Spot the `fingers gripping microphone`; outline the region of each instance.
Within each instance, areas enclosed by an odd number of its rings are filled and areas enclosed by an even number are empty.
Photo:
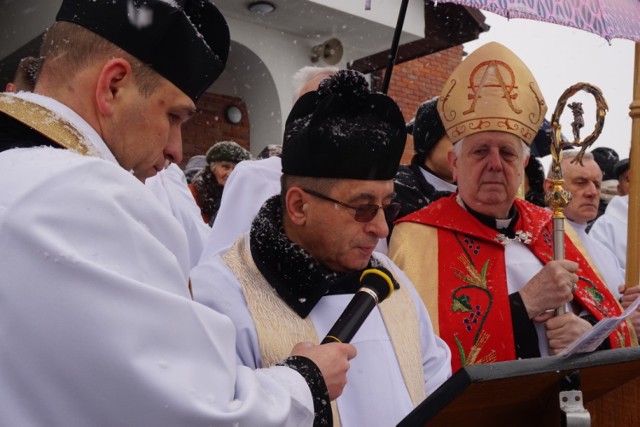
[[[321,343],[322,344],[334,342],[349,343],[350,341],[376,305],[386,299],[394,290],[394,283],[388,272],[380,269],[367,269],[362,274],[360,278],[361,287],[356,293],[331,329]]]

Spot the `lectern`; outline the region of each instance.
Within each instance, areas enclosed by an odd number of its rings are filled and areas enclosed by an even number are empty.
[[[566,356],[557,356],[470,366],[458,371],[400,422],[397,427],[445,426],[449,427],[466,426],[483,427],[487,426],[560,427],[563,423],[563,415],[560,408],[561,385],[566,377],[577,372],[580,378],[579,389],[593,427],[640,426],[640,347],[635,347]]]

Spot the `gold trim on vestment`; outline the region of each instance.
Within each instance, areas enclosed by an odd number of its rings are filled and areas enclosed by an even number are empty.
[[[408,290],[409,284],[402,278],[396,275],[395,279],[401,287],[378,306],[392,344],[406,386],[413,405],[416,406],[426,398],[426,381],[422,361],[422,354],[419,323],[418,315],[414,300]],[[387,270],[392,271],[391,262],[379,257],[378,260]]]
[[[11,96],[4,93],[0,93],[0,112],[4,113],[18,121],[26,125],[60,145],[82,155],[92,155],[91,150],[88,145],[84,136],[70,123],[52,111],[39,105],[14,96]]]
[[[255,327],[257,335],[262,366],[266,368],[277,364],[289,356],[292,348],[298,343],[305,342],[320,343],[314,326],[310,318],[300,318],[280,297],[275,290],[264,278],[255,264],[249,249],[248,237],[244,237],[237,240],[223,257],[224,262],[239,282]],[[341,427],[338,409],[335,401],[331,401],[333,426]]]
[[[389,244],[388,256],[396,265],[402,269],[413,284],[426,307],[433,325],[434,333],[439,336],[439,311],[438,307],[439,295],[438,237],[436,227],[426,227],[421,224],[409,222],[401,222],[394,227],[392,237]]]

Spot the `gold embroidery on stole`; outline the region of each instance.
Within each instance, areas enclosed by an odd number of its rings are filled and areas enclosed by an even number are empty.
[[[416,406],[426,398],[424,371],[422,365],[422,354],[420,340],[419,322],[414,302],[407,289],[408,285],[399,277],[395,277],[400,285],[400,289],[396,290],[388,299],[379,304],[379,308],[398,361],[403,378],[413,405]],[[392,270],[385,260],[378,259],[387,269]]]
[[[85,142],[84,136],[70,123],[63,119],[53,112],[37,104],[12,96],[0,93],[0,111],[28,126],[55,142],[66,148],[83,155],[89,155],[90,151],[89,147]]]
[[[255,326],[259,344],[260,355],[263,367],[269,367],[275,365],[289,356],[294,345],[300,342],[311,342],[318,345],[319,340],[314,326],[310,318],[302,319],[282,300],[275,290],[262,276],[254,262],[250,252],[247,238],[238,239],[223,257],[224,261],[233,273],[240,284]],[[334,427],[341,427],[338,409],[335,401],[331,402]]]

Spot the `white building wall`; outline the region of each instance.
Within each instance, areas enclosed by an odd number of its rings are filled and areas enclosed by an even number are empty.
[[[364,10],[364,1],[348,0],[310,0],[319,5],[352,15],[349,26],[327,28],[326,33],[307,38],[291,33],[227,17],[233,43],[227,68],[221,79],[212,86],[211,91],[242,98],[247,104],[251,126],[250,133],[252,153],[257,154],[265,145],[282,143],[284,124],[292,106],[292,95],[291,78],[296,71],[306,65],[328,65],[320,61],[314,64],[310,60],[312,47],[334,37],[343,40],[344,54],[337,66],[345,69],[348,63],[390,47],[400,5],[399,0],[372,0],[372,8],[368,11]],[[402,43],[422,38],[424,33],[424,5],[422,0],[410,0],[403,28]],[[375,43],[375,49],[370,49]]]

